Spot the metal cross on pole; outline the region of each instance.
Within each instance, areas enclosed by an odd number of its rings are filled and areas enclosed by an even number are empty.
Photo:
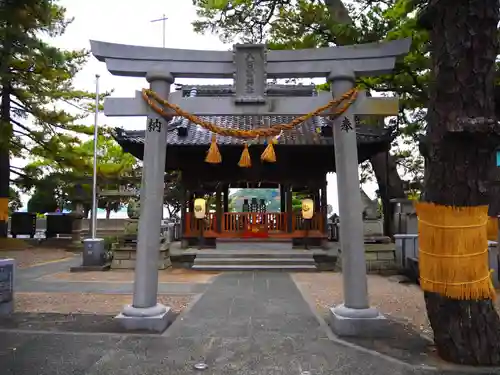
[[[165,48],[165,42],[166,32],[165,27],[166,29],[166,25],[165,23],[168,18],[163,13],[162,18],[150,21],[153,23],[156,22],[162,22],[162,47]]]

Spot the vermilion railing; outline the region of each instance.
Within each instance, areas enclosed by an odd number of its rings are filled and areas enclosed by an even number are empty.
[[[262,233],[264,232],[272,235],[274,233],[288,233],[288,213],[265,213],[237,212],[223,213],[221,219],[221,228],[220,232],[217,227],[217,218],[216,213],[212,212],[206,214],[204,221],[197,220],[192,214],[188,212],[185,218],[186,222],[185,231],[186,236],[200,235],[200,226],[203,221],[203,231],[208,232],[212,234],[216,233],[227,234]],[[324,224],[323,217],[320,213],[316,213],[311,220],[307,221],[303,219],[301,215],[293,213],[292,216],[292,232],[313,231],[319,231],[323,233]]]
[[[243,213],[224,213],[223,216],[222,231],[227,232],[243,232],[251,230],[252,228],[259,227],[261,230],[270,232],[275,231],[286,231],[287,229],[286,213],[252,213],[247,212]]]
[[[310,230],[311,231],[318,231],[322,232],[324,223],[323,216],[319,213],[315,213],[312,219],[308,220],[304,220],[301,214],[294,214],[292,218],[292,227],[294,231]]]
[[[203,230],[204,232],[211,231],[216,231],[216,214],[211,212],[206,214],[205,220],[201,221],[201,220],[195,218],[192,214],[188,212],[185,218],[186,221],[185,232],[186,235],[198,235],[200,232],[200,228],[203,222],[204,225]]]

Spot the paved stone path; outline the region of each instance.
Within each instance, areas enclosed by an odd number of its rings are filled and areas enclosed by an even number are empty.
[[[180,375],[197,373],[192,367],[201,360],[209,366],[202,374],[245,374],[266,375],[270,374],[305,375],[339,374],[346,375],[355,374],[386,375],[427,374],[422,370],[416,371],[402,364],[368,352],[361,351],[332,340],[328,333],[328,328],[316,317],[288,274],[284,273],[229,273],[219,276],[195,304],[175,321],[173,325],[161,336],[72,332],[36,331],[0,328],[0,374],[5,375],[43,375],[66,374],[91,375],[148,375],[159,374]]]
[[[81,264],[81,255],[77,255],[73,259],[49,263],[17,270],[16,277],[16,292],[39,292],[50,293],[54,292],[69,293],[75,292],[80,293],[126,294],[133,294],[133,282],[127,282],[120,283],[114,282],[78,282],[50,281],[39,279],[45,276],[61,272],[66,272],[73,266],[77,266]],[[198,294],[204,292],[207,286],[202,283],[159,283],[159,293],[164,294]]]

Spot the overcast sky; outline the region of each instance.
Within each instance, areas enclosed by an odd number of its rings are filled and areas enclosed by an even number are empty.
[[[165,24],[166,34],[166,47],[173,48],[216,50],[228,50],[232,46],[224,45],[216,35],[202,35],[194,33],[191,23],[196,17],[195,9],[190,0],[143,0],[139,1],[123,0],[61,0],[60,3],[66,8],[68,17],[74,17],[74,21],[63,36],[53,40],[54,45],[67,49],[90,49],[89,39],[125,44],[162,47],[162,22],[151,23],[151,20],[161,18],[164,13],[168,19]],[[105,63],[100,63],[92,56],[81,73],[75,77],[75,87],[90,91],[95,91],[95,75],[100,74],[100,86],[102,91],[114,90],[113,96],[122,97],[133,97],[135,91],[148,86],[145,79],[112,76],[106,69]],[[101,124],[124,127],[126,129],[143,129],[146,123],[145,119],[139,117],[125,118],[108,118],[101,114],[99,120]],[[336,178],[333,174],[328,176],[328,202],[338,213]],[[221,80],[177,79],[178,83],[224,83],[228,81]],[[364,188],[373,199],[377,184],[371,184]],[[92,123],[94,117],[90,116],[87,123]],[[15,160],[15,164],[20,166],[21,161]]]

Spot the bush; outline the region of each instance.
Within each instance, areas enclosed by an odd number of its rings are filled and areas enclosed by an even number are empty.
[[[118,238],[115,236],[109,236],[104,238],[104,247],[105,251],[110,252],[112,251],[112,244],[118,242]]]

